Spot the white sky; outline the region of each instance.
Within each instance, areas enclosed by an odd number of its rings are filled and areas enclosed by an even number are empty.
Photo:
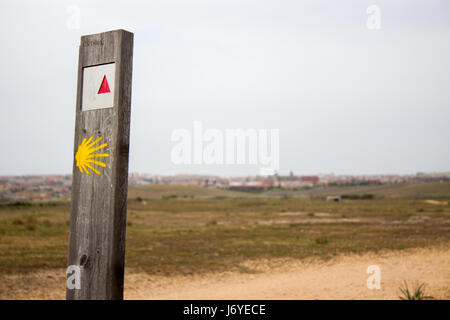
[[[177,166],[171,163],[171,134],[177,127],[192,130],[193,120],[200,120],[206,128],[231,128],[280,129],[280,171],[283,175],[291,170],[298,174],[329,172],[340,174],[404,173],[450,171],[450,1],[367,1],[363,0],[323,1],[211,1],[4,1],[0,2],[0,26],[2,49],[0,53],[0,151],[0,175],[27,174],[72,173],[77,60],[80,35],[122,28],[135,33],[130,160],[130,172],[144,172],[164,174],[187,173],[206,173],[224,175],[258,174],[258,166],[211,166],[205,165]],[[368,30],[366,8],[373,3],[381,7],[381,30]],[[80,29],[68,29],[68,5],[77,5],[81,10]]]

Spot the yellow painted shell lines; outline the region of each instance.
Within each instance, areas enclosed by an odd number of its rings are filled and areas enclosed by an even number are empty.
[[[84,170],[87,175],[90,175],[89,169],[94,172],[98,175],[100,175],[100,171],[96,169],[93,165],[97,165],[102,167],[106,167],[106,163],[93,159],[96,158],[105,157],[109,157],[109,153],[93,153],[96,151],[108,146],[107,142],[95,147],[93,146],[103,139],[100,137],[96,139],[97,140],[92,141],[93,137],[92,135],[87,141],[85,137],[79,146],[75,156],[76,164],[82,174]]]

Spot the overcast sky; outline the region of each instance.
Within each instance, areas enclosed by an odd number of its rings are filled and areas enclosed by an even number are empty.
[[[367,1],[363,0],[323,1],[243,1],[91,1],[3,1],[0,5],[1,42],[0,61],[0,151],[0,175],[72,173],[78,46],[81,35],[123,28],[135,34],[130,155],[130,171],[163,174],[188,173],[206,173],[222,175],[258,174],[258,167],[249,165],[213,166],[204,165],[178,166],[171,162],[171,133],[178,128],[193,129],[193,120],[200,120],[205,128],[280,129],[280,172],[302,174],[326,173],[347,174],[404,173],[450,171],[450,1]],[[367,8],[374,4],[381,8],[381,29],[367,29]],[[80,10],[79,29],[70,28],[73,15],[70,5],[76,5]]]

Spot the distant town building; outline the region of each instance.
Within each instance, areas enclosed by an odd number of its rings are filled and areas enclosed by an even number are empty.
[[[280,176],[276,175],[275,180],[277,184],[277,186],[288,189],[299,188],[307,187],[311,187],[315,185],[319,182],[319,177],[317,176],[295,176],[291,170],[289,176]]]

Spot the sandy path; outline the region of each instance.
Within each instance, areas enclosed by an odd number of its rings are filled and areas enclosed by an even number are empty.
[[[293,260],[278,260],[251,262],[244,263],[245,267],[259,271],[253,274],[233,273],[225,273],[186,277],[182,276],[172,277],[153,276],[141,273],[126,272],[125,299],[132,299],[398,299],[399,287],[404,280],[411,284],[418,282],[427,282],[427,294],[440,299],[450,299],[450,251],[448,246],[438,248],[414,249],[399,252],[388,252],[380,254],[371,253],[363,255],[342,256],[325,263],[312,260],[300,262]],[[63,299],[65,295],[64,287],[65,281],[64,270],[49,270],[25,276],[15,275],[0,275],[0,299],[6,299]],[[366,281],[369,276],[366,272],[368,265],[378,265],[381,271],[381,290],[369,290],[366,285]]]
[[[417,281],[427,283],[428,288],[427,292],[437,298],[450,298],[450,250],[446,248],[436,248],[432,249],[417,249],[400,252],[390,252],[382,254],[367,254],[360,256],[343,256],[326,263],[319,263],[314,261],[304,262],[289,261],[270,263],[265,262],[255,263],[247,263],[247,267],[258,267],[266,271],[255,274],[242,274],[236,273],[220,274],[198,277],[173,279],[169,281],[162,279],[153,279],[140,274],[129,275],[127,282],[126,298],[131,299],[398,299],[398,288],[404,280],[412,284]],[[369,276],[366,272],[368,265],[376,265],[380,267],[381,273],[381,290],[369,290],[365,282]]]

